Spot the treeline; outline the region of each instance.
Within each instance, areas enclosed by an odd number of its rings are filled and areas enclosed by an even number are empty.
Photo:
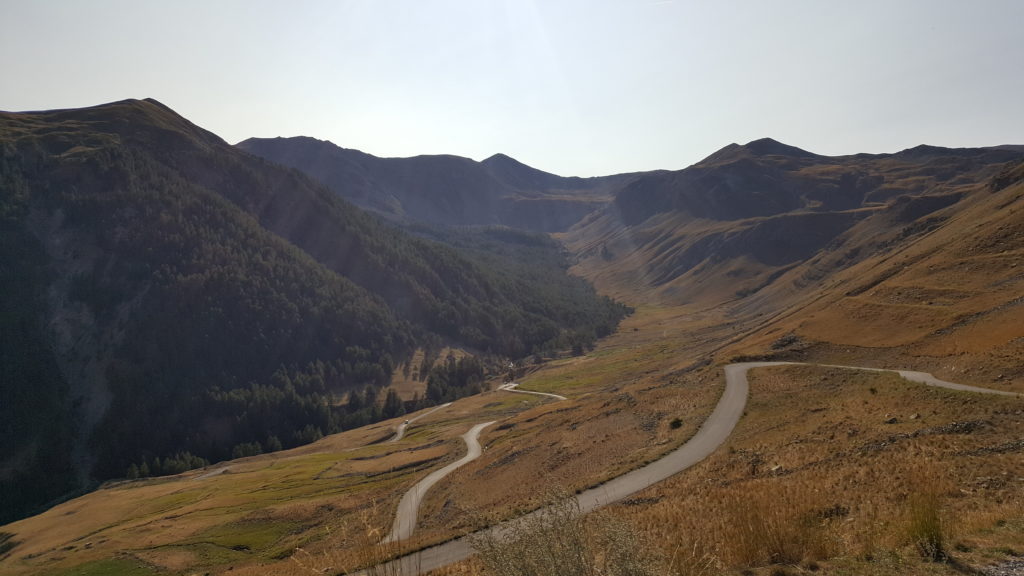
[[[434,405],[453,401],[459,398],[480,393],[486,376],[483,364],[480,360],[474,357],[466,357],[457,359],[449,355],[445,362],[435,365],[428,373],[425,396],[428,403]]]
[[[507,314],[509,329],[496,336],[477,334],[482,349],[488,349],[487,343],[496,338],[503,343],[498,348],[511,358],[522,358],[532,355],[552,357],[560,350],[591,348],[595,341],[614,332],[622,318],[632,313],[632,309],[607,297],[598,295],[591,284],[582,278],[567,273],[571,264],[570,255],[562,245],[548,235],[498,226],[450,228],[420,225],[411,225],[408,230],[420,237],[448,245],[483,270],[494,289],[507,298],[506,302],[489,313]],[[463,330],[471,332],[477,324],[466,323]]]

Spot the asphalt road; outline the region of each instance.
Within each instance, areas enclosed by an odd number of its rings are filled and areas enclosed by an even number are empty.
[[[724,366],[725,390],[714,410],[695,435],[689,441],[656,461],[578,494],[576,498],[582,511],[588,512],[625,498],[696,464],[712,453],[727,439],[743,414],[748,396],[747,372],[753,368],[802,364],[790,362],[748,362]],[[469,539],[487,533],[498,534],[544,510],[539,510],[488,529],[407,555],[377,567],[377,573],[410,575],[422,574],[465,559],[475,553]],[[930,374],[921,372],[829,365],[822,366],[875,371],[895,371],[906,379],[928,385],[956,390],[990,394],[1020,396],[1013,393],[958,384],[937,379]],[[411,535],[415,520],[407,532]]]
[[[417,416],[406,420],[396,428],[395,434],[387,442],[392,443],[400,441],[403,437],[408,425],[435,412],[451,405],[451,402],[449,402],[438,406]]]
[[[560,400],[567,400],[566,397],[556,394],[532,391],[522,390],[517,389],[519,383],[512,382],[501,385],[498,389],[509,392],[542,396],[554,398]]]
[[[482,451],[478,439],[482,430],[495,422],[491,421],[474,425],[468,432],[461,436],[467,447],[467,454],[457,461],[431,473],[406,492],[400,500],[392,530],[383,543],[395,542],[409,538],[414,531],[417,521],[418,511],[423,497],[432,486],[459,467],[479,457]]]
[[[485,424],[476,426],[464,435],[463,439],[467,445],[467,456],[455,463],[429,475],[423,480],[415,485],[405,494],[399,504],[392,530],[382,543],[396,542],[409,538],[415,529],[419,507],[426,492],[439,480],[458,467],[478,457],[481,452],[478,439],[480,431],[492,422]],[[451,404],[447,403],[409,420],[405,421],[396,428],[396,433],[388,442],[396,442],[402,439],[407,426],[413,422]],[[533,391],[517,390],[518,383],[511,382],[497,388],[504,391],[548,397],[563,400],[568,399],[560,395]]]

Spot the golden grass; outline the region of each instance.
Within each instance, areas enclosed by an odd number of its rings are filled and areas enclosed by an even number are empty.
[[[554,574],[561,576],[654,576],[665,573],[663,560],[634,527],[613,516],[596,514],[584,519],[574,499],[563,494],[556,497],[542,512],[533,515],[500,534],[486,533],[473,538],[473,546],[479,553],[484,573],[496,576],[548,576]]]
[[[331,558],[355,566],[370,547],[339,544],[357,542],[367,525],[389,528],[399,496],[427,472],[456,457],[463,448],[457,437],[465,431],[466,420],[490,416],[504,417],[521,409],[520,399],[508,394],[487,399],[474,398],[418,421],[404,441],[394,444],[367,444],[388,436],[397,420],[338,435],[296,449],[214,465],[205,471],[195,471],[173,477],[114,484],[4,528],[15,534],[18,544],[1,566],[3,574],[73,573],[78,567],[113,558],[129,559],[158,570],[213,570],[219,567],[262,571],[262,563],[289,567],[292,554],[320,556],[343,547],[346,552]]]
[[[670,384],[652,387],[647,379],[615,385],[608,383],[609,389],[584,393],[565,402],[546,402],[486,430],[480,439],[485,448],[481,458],[456,471],[427,495],[424,501],[416,541],[436,541],[453,532],[463,533],[495,521],[511,517],[540,506],[544,488],[554,487],[571,492],[593,486],[654,459],[679,445],[691,436],[711,411],[721,391],[720,383],[705,381],[703,373],[672,378]],[[678,428],[671,423],[678,419]]]
[[[812,566],[823,573],[931,573],[921,558],[941,559],[948,553],[956,562],[981,565],[1006,558],[1005,549],[1020,550],[1024,544],[1024,460],[1018,448],[1004,452],[1008,440],[1024,436],[1020,399],[978,396],[933,389],[905,382],[894,375],[808,367],[759,369],[751,372],[751,398],[746,415],[725,448],[691,470],[649,490],[632,506],[616,506],[616,512],[634,521],[655,538],[661,549],[674,552],[674,569],[680,574],[722,573],[776,565]]]

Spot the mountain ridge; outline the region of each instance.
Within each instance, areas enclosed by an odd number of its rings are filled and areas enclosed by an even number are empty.
[[[247,139],[235,145],[240,149],[299,170],[320,181],[336,193],[358,205],[397,220],[449,225],[480,225],[499,224],[542,232],[564,231],[588,213],[606,204],[612,192],[623,182],[636,178],[637,173],[588,178],[558,176],[528,166],[504,154],[496,154],[481,162],[453,155],[423,155],[404,158],[381,158],[359,151],[340,147],[330,142],[304,136],[291,138]]]
[[[628,293],[612,286],[642,285],[666,295],[688,293],[687,299],[717,298],[721,302],[766,288],[788,269],[823,251],[838,250],[857,229],[873,225],[878,235],[890,235],[907,226],[908,234],[932,218],[957,211],[959,205],[991,190],[1004,189],[1014,181],[1024,154],[1011,147],[964,149],[919,146],[891,154],[828,156],[798,154],[753,156],[745,146],[730,145],[687,169],[638,178],[625,187],[604,211],[590,216],[567,235],[570,246],[583,256],[585,274],[606,291],[624,297]],[[725,292],[714,278],[733,267],[730,273],[745,278],[739,290]],[[854,250],[862,260],[871,249],[862,245]],[[891,244],[904,241],[898,237],[889,239]],[[629,263],[621,272],[613,268]],[[801,252],[788,252],[799,245]],[[602,285],[601,276],[611,282]]]

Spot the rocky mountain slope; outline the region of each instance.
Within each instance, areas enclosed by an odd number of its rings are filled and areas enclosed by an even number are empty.
[[[239,143],[238,147],[248,152],[300,170],[322,182],[339,195],[357,205],[396,219],[448,225],[500,224],[528,230],[551,232],[566,230],[590,212],[607,204],[613,192],[637,176],[629,174],[594,178],[561,177],[529,167],[503,154],[497,154],[481,162],[452,155],[419,156],[410,158],[380,158],[355,150],[341,148],[329,142],[307,137],[289,138],[252,138]]]

